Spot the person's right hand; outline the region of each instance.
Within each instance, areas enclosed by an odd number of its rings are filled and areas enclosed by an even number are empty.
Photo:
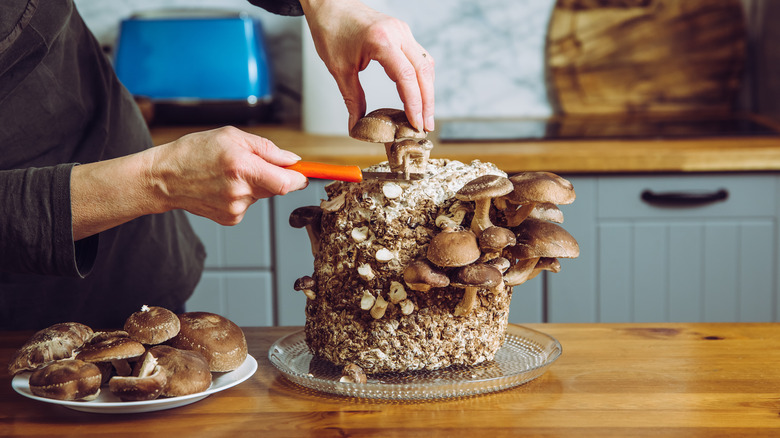
[[[71,203],[73,236],[75,241],[90,236],[144,215],[180,209],[211,219],[223,225],[234,225],[240,222],[249,207],[259,199],[286,193],[306,187],[309,181],[301,173],[283,168],[301,160],[297,155],[279,148],[267,139],[230,127],[186,135],[172,142],[131,155],[103,161],[75,166],[71,174]]]
[[[152,149],[155,153],[150,173],[157,182],[156,187],[170,203],[170,207],[184,209],[194,214],[206,217],[224,225],[233,225],[239,223],[249,206],[260,199],[305,188],[308,183],[307,178],[298,172],[283,168],[301,160],[296,154],[279,148],[269,140],[231,127],[218,129],[186,135],[175,141]]]
[[[366,112],[366,98],[359,79],[359,73],[366,68],[371,60],[376,60],[384,69],[389,78],[395,83],[407,117],[411,124],[419,130],[432,131],[434,127],[434,59],[414,38],[408,25],[402,21],[369,8],[358,0],[303,0],[301,1],[317,52],[336,81],[349,113],[349,131]]]

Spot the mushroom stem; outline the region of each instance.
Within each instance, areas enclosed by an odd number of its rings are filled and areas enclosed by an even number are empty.
[[[534,203],[528,203],[523,205],[516,210],[511,212],[507,211],[505,214],[507,221],[507,227],[515,227],[521,224],[529,215],[533,210],[536,204]]]
[[[129,364],[127,360],[123,359],[118,359],[114,360],[110,360],[115,369],[117,375],[122,376],[128,376],[132,374],[132,369]]]
[[[471,229],[478,238],[483,231],[493,225],[489,217],[491,202],[490,197],[485,199],[481,199],[475,200],[474,216],[471,223]]]
[[[311,245],[312,255],[316,257],[319,252],[320,242],[320,238],[319,234],[312,225],[306,225],[306,229],[310,240]]]
[[[466,286],[464,294],[461,300],[456,307],[454,311],[454,316],[465,316],[471,313],[475,303],[478,287],[470,286]]]

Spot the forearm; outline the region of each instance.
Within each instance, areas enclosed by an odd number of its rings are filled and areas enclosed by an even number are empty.
[[[122,224],[143,215],[163,212],[169,209],[164,202],[165,198],[155,187],[154,179],[150,173],[155,150],[148,150],[134,154],[109,160],[75,166],[71,174],[71,200],[73,237],[76,241]]]

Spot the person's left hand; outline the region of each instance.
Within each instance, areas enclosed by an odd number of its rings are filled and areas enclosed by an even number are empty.
[[[389,78],[395,82],[408,119],[416,129],[430,131],[434,130],[434,59],[414,38],[407,24],[397,19],[376,11],[355,0],[302,0],[301,2],[318,53],[335,79],[349,112],[349,130],[366,113],[365,94],[359,80],[359,72],[365,69],[371,60],[375,60],[382,65]]]

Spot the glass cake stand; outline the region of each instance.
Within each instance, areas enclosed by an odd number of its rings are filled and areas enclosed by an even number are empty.
[[[505,342],[496,354],[493,360],[473,366],[452,366],[442,370],[375,374],[370,376],[366,384],[340,382],[342,368],[313,356],[306,343],[303,329],[281,338],[274,343],[269,351],[269,360],[287,379],[306,388],[338,395],[375,399],[398,400],[416,400],[461,397],[493,392],[524,384],[542,375],[547,369],[562,353],[562,347],[556,339],[542,332],[516,325],[509,325]]]

